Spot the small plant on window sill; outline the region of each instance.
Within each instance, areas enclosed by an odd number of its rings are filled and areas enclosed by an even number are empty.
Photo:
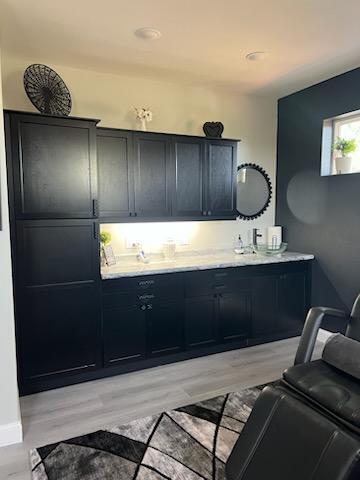
[[[337,138],[333,146],[333,150],[341,155],[335,157],[335,164],[336,172],[339,174],[347,173],[351,173],[352,169],[352,157],[349,155],[354,152],[357,148],[356,139],[348,139],[337,137]]]

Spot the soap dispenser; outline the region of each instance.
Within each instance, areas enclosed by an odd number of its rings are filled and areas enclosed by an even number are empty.
[[[242,240],[241,235],[239,235],[235,245],[234,250],[235,254],[244,254],[244,245]]]

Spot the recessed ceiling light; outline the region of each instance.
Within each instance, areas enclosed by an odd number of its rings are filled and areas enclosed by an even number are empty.
[[[144,28],[140,28],[135,31],[135,36],[144,40],[155,40],[161,37],[162,33],[158,30],[154,28],[148,27],[142,27]]]
[[[267,56],[266,52],[260,51],[256,51],[258,52],[252,52],[248,54],[247,54],[245,58],[250,61],[261,61],[266,59],[267,57]]]

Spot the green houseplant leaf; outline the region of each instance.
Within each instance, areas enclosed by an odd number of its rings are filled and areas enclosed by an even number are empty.
[[[344,157],[351,153],[353,153],[356,149],[357,148],[356,139],[347,139],[339,137],[338,136],[333,146],[333,149],[338,152]]]
[[[111,242],[111,233],[106,231],[102,231],[100,234],[100,242],[103,247]]]

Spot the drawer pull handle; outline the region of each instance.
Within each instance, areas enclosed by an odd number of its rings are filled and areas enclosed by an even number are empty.
[[[142,295],[139,295],[138,298],[140,300],[154,299],[155,297],[155,295],[153,294],[146,294]]]
[[[154,285],[155,281],[153,280],[149,280],[145,281],[142,281],[138,282],[138,285],[141,287],[147,287],[153,285]]]
[[[215,273],[214,276],[218,278],[222,277],[226,277],[228,274],[225,272],[218,272],[220,273]]]
[[[226,285],[222,284],[223,285],[214,285],[213,288],[218,290],[226,288]]]

